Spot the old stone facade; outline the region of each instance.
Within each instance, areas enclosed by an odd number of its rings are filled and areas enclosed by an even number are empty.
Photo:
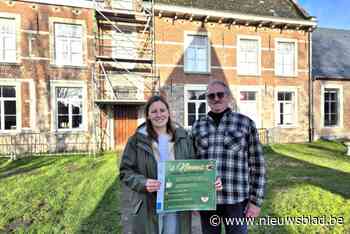
[[[93,104],[91,100],[92,94],[91,87],[92,69],[94,65],[94,25],[93,10],[89,8],[65,5],[53,5],[45,3],[33,3],[22,1],[0,1],[0,14],[2,53],[0,68],[0,84],[2,91],[1,97],[2,101],[1,106],[5,112],[1,117],[1,141],[10,144],[21,144],[21,142],[10,142],[5,136],[19,136],[23,133],[38,133],[41,143],[55,144],[59,141],[68,148],[71,140],[77,141],[69,138],[84,138],[83,144],[87,145],[92,132],[92,114]]]
[[[205,22],[198,20],[190,20],[185,17],[170,15],[167,18],[164,14],[156,18],[156,60],[161,82],[161,86],[171,104],[175,120],[186,127],[190,127],[190,103],[189,96],[191,91],[202,90],[202,96],[210,79],[222,79],[229,85],[234,99],[233,108],[238,111],[248,115],[255,121],[258,128],[268,129],[271,142],[303,142],[309,140],[309,97],[308,93],[309,83],[309,32],[305,30],[273,28],[266,26],[233,25],[229,23],[224,23],[214,20]],[[186,41],[187,35],[196,35],[206,37],[208,42],[208,72],[186,71]],[[243,39],[252,39],[257,41],[259,58],[258,72],[253,75],[241,74],[238,59],[239,42]],[[276,62],[277,44],[280,41],[294,42],[295,48],[296,69],[295,74],[288,76],[281,76],[277,74]],[[280,108],[281,103],[277,94],[282,92],[289,92],[293,96],[288,104],[291,114],[289,123],[282,125],[280,115],[282,110]],[[254,93],[255,98],[247,101],[241,96],[247,92]],[[207,104],[202,104],[207,106],[203,109],[203,113],[209,110]],[[195,114],[199,117],[198,106]],[[251,113],[248,108],[256,108]]]

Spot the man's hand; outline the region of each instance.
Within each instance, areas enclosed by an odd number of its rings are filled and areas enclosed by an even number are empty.
[[[147,179],[146,181],[146,185],[145,185],[147,192],[155,192],[159,190],[160,188],[160,183],[161,185],[160,181],[152,179]]]
[[[217,178],[215,182],[215,187],[216,191],[221,191],[223,189],[222,182],[220,177],[217,177]]]
[[[259,216],[260,212],[260,207],[257,206],[250,202],[248,202],[245,212],[245,217],[250,218],[255,218]]]

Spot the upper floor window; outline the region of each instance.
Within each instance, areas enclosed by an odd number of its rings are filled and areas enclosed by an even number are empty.
[[[62,87],[56,87],[56,117],[57,129],[83,129],[83,92],[82,88]]]
[[[17,126],[17,120],[16,101],[16,90],[15,86],[0,86],[0,130],[16,130]]]
[[[337,89],[333,88],[333,89],[326,88],[324,91],[324,125],[325,127],[329,127],[338,126],[339,124],[340,109],[339,100],[339,89]]]
[[[297,64],[296,53],[296,42],[292,41],[277,41],[276,46],[276,58],[275,56],[276,61],[275,66],[276,75],[281,76],[294,76],[297,74],[296,69],[297,69],[296,64]]]
[[[295,108],[295,92],[291,91],[279,91],[277,95],[277,100],[278,108],[277,112],[278,116],[277,118],[278,122],[278,125],[283,126],[290,126],[295,125],[295,117],[296,113]]]
[[[59,23],[55,23],[55,61],[57,65],[70,65],[81,66],[83,63],[83,42],[82,38],[83,34],[83,29],[81,25],[67,24]]]
[[[0,62],[16,62],[16,23],[15,19],[4,18],[0,18]]]
[[[237,59],[238,63],[237,68],[238,74],[243,75],[260,75],[260,65],[261,61],[260,56],[260,40],[257,38],[239,38],[238,41],[238,50]]]
[[[206,35],[187,34],[185,40],[186,51],[185,52],[184,66],[185,72],[204,73],[208,73],[209,71],[209,49],[208,36]]]

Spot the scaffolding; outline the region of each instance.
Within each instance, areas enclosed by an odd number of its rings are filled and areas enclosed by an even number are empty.
[[[125,0],[93,0],[94,5],[96,25],[95,40],[95,52],[96,62],[92,76],[93,82],[95,112],[95,120],[99,120],[99,127],[101,132],[95,133],[100,142],[100,149],[104,140],[108,134],[104,129],[106,118],[101,118],[101,114],[106,114],[105,110],[119,104],[142,104],[150,96],[157,93],[159,89],[159,79],[155,71],[155,52],[154,17],[153,0],[149,1],[146,8],[143,1]],[[99,128],[95,126],[96,131]]]

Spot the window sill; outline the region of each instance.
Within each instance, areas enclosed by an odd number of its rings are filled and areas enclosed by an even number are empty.
[[[296,128],[298,127],[295,125],[278,125],[276,126],[283,129],[287,129]]]
[[[83,133],[88,131],[85,129],[56,129],[52,131],[54,134],[58,134],[71,133]]]
[[[0,61],[0,65],[5,66],[20,66],[20,62],[12,62]]]
[[[84,70],[88,68],[88,66],[84,64],[85,65],[64,65],[50,64],[51,69],[52,68],[54,68],[61,69],[59,68],[68,69],[84,69]]]
[[[342,129],[343,127],[344,126],[336,125],[334,126],[322,126],[323,129]]]
[[[241,77],[249,77],[260,78],[261,76],[261,74],[241,74],[237,73],[238,76]]]
[[[184,71],[185,75],[211,75],[211,72],[203,72],[189,71]]]
[[[276,77],[283,79],[294,78],[299,77],[296,75],[285,75],[275,74]]]

